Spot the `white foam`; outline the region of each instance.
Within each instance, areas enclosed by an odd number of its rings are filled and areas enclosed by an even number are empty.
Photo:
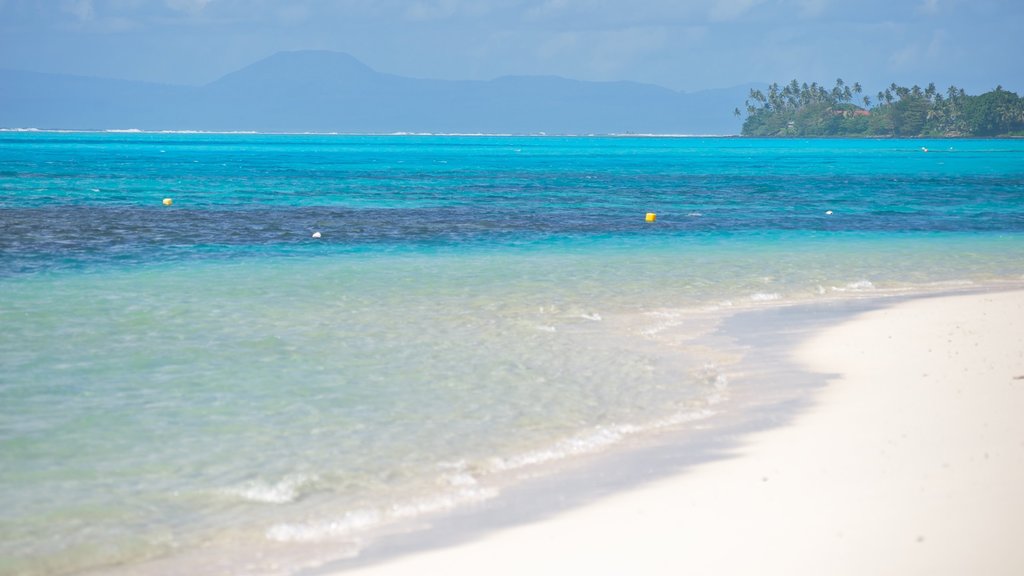
[[[345,513],[341,519],[320,522],[300,523],[286,523],[274,525],[266,531],[266,538],[273,541],[282,542],[313,542],[350,537],[355,533],[380,525],[383,519],[381,514],[376,510],[358,510]]]
[[[674,415],[654,422],[646,429],[653,430],[676,426],[706,419],[718,413],[710,409],[704,408],[702,409],[678,413]]]
[[[453,493],[442,494],[417,500],[410,502],[393,505],[388,512],[388,519],[395,520],[415,517],[421,515],[450,510],[460,505],[475,502],[481,502],[498,496],[498,490],[494,488],[473,488],[459,490]]]
[[[505,458],[493,458],[490,464],[495,471],[508,471],[564,459],[570,456],[592,453],[621,441],[623,432],[615,427],[599,427],[593,430],[558,442],[549,448],[528,452],[518,455]]]
[[[329,520],[300,523],[285,523],[274,525],[266,531],[265,535],[268,540],[280,542],[319,542],[357,539],[359,534],[402,520],[453,509],[461,505],[490,499],[498,496],[498,490],[493,488],[478,488],[473,477],[472,486],[392,505],[384,511],[373,509],[365,509],[346,512],[341,518]],[[466,477],[461,477],[460,481],[466,481]]]
[[[778,293],[759,293],[751,294],[750,299],[757,302],[779,300],[782,296]]]
[[[582,313],[581,318],[593,321],[602,321],[602,317],[600,314],[596,313],[592,313],[590,314],[583,314]]]
[[[964,279],[962,280],[951,280],[931,282],[925,285],[932,287],[963,287],[976,285],[974,281]],[[1024,274],[1020,277],[1024,280]]]
[[[678,139],[693,138],[728,138],[736,136],[736,134],[698,134],[676,133],[611,133],[607,136],[626,138],[674,138]]]
[[[685,321],[686,314],[680,310],[658,310],[656,311],[646,312],[645,315],[658,319],[658,322],[641,330],[640,335],[647,337],[652,337],[662,332],[682,325]]]
[[[246,501],[271,504],[284,504],[297,501],[301,496],[304,488],[318,480],[317,475],[289,474],[276,483],[268,483],[262,480],[251,480],[244,483],[239,486],[225,489],[223,493]]]
[[[862,280],[854,282],[848,284],[843,287],[836,287],[834,285],[831,289],[835,292],[845,292],[870,291],[876,289],[873,283],[867,280]]]
[[[441,476],[441,481],[446,485],[457,488],[468,488],[477,486],[479,483],[476,477],[467,471],[462,470]]]
[[[518,470],[524,468],[553,462],[576,456],[595,453],[621,442],[629,436],[676,426],[707,418],[715,414],[712,410],[705,408],[677,413],[643,425],[623,424],[597,427],[591,430],[560,441],[548,448],[532,451],[506,458],[493,458],[490,463],[492,470],[498,472]],[[723,390],[726,382],[723,378],[722,382]],[[720,398],[717,393],[711,398]],[[714,403],[709,399],[708,404]]]
[[[727,389],[729,385],[729,381],[726,375],[720,373],[715,365],[708,363],[703,367],[703,380],[716,391],[706,398],[707,405],[711,406],[722,403],[728,399]]]

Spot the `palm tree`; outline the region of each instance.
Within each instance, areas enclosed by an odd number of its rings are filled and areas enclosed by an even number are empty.
[[[777,83],[772,83],[769,87],[769,94],[768,96],[770,105],[773,110],[777,110],[781,108],[780,104],[779,95],[779,87]]]

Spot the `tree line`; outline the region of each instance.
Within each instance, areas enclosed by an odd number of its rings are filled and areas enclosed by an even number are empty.
[[[771,84],[766,91],[752,89],[745,104],[747,115],[742,128],[742,135],[760,137],[977,137],[1024,136],[1024,99],[998,85],[994,90],[978,95],[969,95],[961,88],[951,86],[943,93],[932,83],[923,89],[916,85],[909,88],[892,84],[872,97],[864,94],[860,83],[849,85],[839,78],[831,89],[816,83],[800,83],[794,79],[788,85]],[[737,107],[733,113],[740,117],[741,111]]]

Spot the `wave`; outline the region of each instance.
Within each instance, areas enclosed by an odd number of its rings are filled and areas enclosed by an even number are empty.
[[[649,433],[706,419],[717,414],[714,410],[705,407],[677,413],[642,425],[625,424],[601,426],[560,441],[549,447],[527,452],[509,457],[495,457],[490,460],[490,469],[495,472],[507,472],[566,459],[571,457],[596,453],[624,441],[627,437],[643,433]],[[706,406],[724,401],[724,392],[727,386],[727,378],[715,379],[716,392],[705,399]]]
[[[270,504],[285,504],[297,501],[319,481],[319,477],[315,475],[297,474],[289,474],[277,482],[271,483],[259,479],[248,481],[240,485],[222,490],[222,494],[250,502]]]
[[[271,131],[237,130],[162,129],[119,128],[97,129],[45,129],[30,127],[22,128],[0,128],[0,132],[88,133],[155,134],[235,134],[258,135],[288,135],[363,136],[460,137],[511,137],[534,138],[562,137],[597,138],[664,138],[685,139],[708,138],[736,138],[736,134],[693,134],[671,133],[548,133],[544,132],[524,133],[450,132],[428,132],[406,131],[382,132],[294,131],[279,132]]]
[[[341,541],[357,545],[366,533],[402,521],[452,510],[464,505],[483,502],[497,497],[500,493],[498,488],[481,482],[481,478],[548,464],[578,456],[597,453],[622,442],[631,436],[660,431],[707,419],[717,414],[709,407],[725,400],[729,381],[713,364],[706,364],[698,377],[712,389],[698,407],[678,412],[648,423],[599,426],[556,442],[548,447],[509,456],[491,458],[481,466],[473,467],[464,460],[440,463],[437,484],[443,487],[439,492],[377,508],[365,508],[348,511],[336,518],[301,522],[275,524],[266,530],[265,537],[269,540],[283,543]],[[233,492],[256,501],[288,502],[297,497],[303,487],[314,481],[317,477],[297,475],[288,477],[273,485],[247,483]]]
[[[368,508],[345,512],[340,518],[305,522],[276,524],[267,529],[265,536],[268,540],[285,543],[292,542],[317,542],[347,540],[353,540],[360,534],[404,520],[428,514],[447,511],[466,504],[480,502],[496,497],[498,493],[498,489],[477,487],[475,479],[471,481],[465,475],[460,482],[466,485],[452,491],[403,502],[396,503],[385,509]]]
[[[847,284],[842,287],[837,287],[833,286],[831,289],[835,292],[854,292],[873,291],[876,287],[870,280],[860,280]]]
[[[739,136],[738,134],[696,134],[674,133],[611,133],[606,136],[625,138],[735,138]]]
[[[348,536],[359,531],[363,531],[381,524],[383,519],[379,511],[371,509],[346,512],[340,519],[319,522],[307,523],[277,524],[267,530],[266,535],[267,539],[279,542],[303,542],[320,541]]]

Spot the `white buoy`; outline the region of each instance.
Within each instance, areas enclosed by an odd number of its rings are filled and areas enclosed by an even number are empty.
[[[829,210],[825,212],[827,216],[828,215],[832,215],[833,213],[833,211]]]
[[[312,238],[321,238],[321,232],[317,231],[312,234]]]

